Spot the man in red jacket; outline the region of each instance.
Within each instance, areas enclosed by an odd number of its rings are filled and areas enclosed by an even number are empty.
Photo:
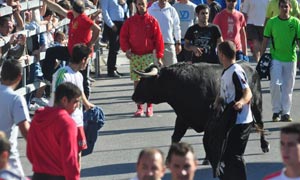
[[[134,82],[134,88],[136,87],[139,81],[140,77],[132,71],[133,69],[138,70],[143,70],[151,64],[155,63],[162,66],[162,60],[164,49],[164,44],[161,31],[157,20],[147,12],[147,0],[136,0],[137,13],[133,16],[126,20],[122,27],[120,35],[120,43],[121,49],[125,52],[128,59],[130,59],[130,72],[131,78]],[[139,117],[144,115],[142,104],[137,104],[137,110],[134,115],[135,117]],[[152,104],[147,104],[146,116],[150,118],[153,114]],[[156,53],[156,58],[154,57],[153,53],[154,49]],[[157,63],[156,61],[157,57]]]
[[[76,109],[79,104],[81,96],[81,91],[77,86],[69,82],[67,82],[59,85],[56,89],[54,107],[47,107],[39,109],[35,112],[27,137],[27,156],[32,165],[34,174],[33,175],[32,180],[58,179],[73,180],[80,180],[80,174],[78,156],[77,129],[76,125],[70,114]]]

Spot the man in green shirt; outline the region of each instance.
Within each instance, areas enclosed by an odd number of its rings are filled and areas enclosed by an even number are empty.
[[[264,37],[262,47],[262,52],[265,52],[269,39],[271,39],[270,51],[272,56],[272,62],[270,70],[270,74],[271,78],[270,83],[270,89],[271,95],[273,116],[272,119],[275,122],[280,121],[292,121],[292,118],[290,116],[290,112],[292,104],[292,93],[295,82],[297,57],[296,50],[296,44],[300,37],[300,22],[297,18],[290,15],[291,5],[291,0],[279,0],[279,6],[280,12],[279,16],[272,17],[267,23],[264,30]]]
[[[265,25],[268,19],[269,20],[271,18],[280,14],[280,9],[278,8],[279,0],[270,0],[267,7],[266,16]],[[300,11],[299,9],[297,0],[290,0],[291,7],[290,11],[290,15],[293,16],[298,17],[299,19],[300,15]]]

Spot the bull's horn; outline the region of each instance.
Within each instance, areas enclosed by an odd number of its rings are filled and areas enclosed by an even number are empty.
[[[137,74],[142,77],[149,77],[156,76],[158,73],[158,69],[154,67],[153,67],[150,72],[144,72],[133,69],[133,72]]]

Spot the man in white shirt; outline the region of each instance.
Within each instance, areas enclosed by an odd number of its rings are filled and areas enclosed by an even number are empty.
[[[29,124],[30,118],[25,98],[21,95],[18,94],[14,91],[18,85],[22,78],[22,72],[23,70],[21,64],[16,60],[5,60],[2,66],[1,73],[0,96],[0,115],[1,113],[0,130],[5,132],[6,136],[11,144],[11,147],[9,161],[11,167],[18,170],[21,175],[25,175],[19,158],[19,153],[17,148],[17,144],[18,132],[20,128],[21,133],[26,140],[27,136],[27,133],[31,124]]]
[[[264,180],[292,180],[290,179],[296,180],[300,180],[300,127],[300,123],[293,123],[295,124],[290,124],[286,126],[281,129],[280,142],[281,158],[282,156],[283,163],[285,166],[282,170],[271,174],[265,177]]]
[[[159,1],[153,3],[149,8],[148,10],[149,14],[155,17],[158,21],[163,35],[164,41],[164,45],[165,49],[164,52],[164,56],[162,60],[164,66],[169,66],[173,64],[177,63],[177,61],[176,54],[180,53],[182,49],[181,44],[181,35],[180,22],[178,14],[175,8],[170,5],[168,1],[169,0],[157,0]]]

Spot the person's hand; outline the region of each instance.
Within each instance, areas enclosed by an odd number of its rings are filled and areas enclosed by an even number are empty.
[[[16,42],[17,35],[16,34],[12,34],[10,37],[9,43],[12,44],[15,42]]]
[[[243,104],[242,102],[238,101],[234,103],[236,104],[233,105],[233,108],[237,111],[238,111],[242,110]]]
[[[163,62],[161,58],[158,58],[157,60],[159,67],[162,67],[163,66]]]
[[[95,107],[95,105],[89,102],[86,104],[84,104],[85,108],[86,111],[94,107]]]
[[[193,49],[193,53],[194,53],[196,57],[198,57],[202,56],[203,52],[203,48],[201,48],[194,46]]]
[[[132,54],[131,50],[127,50],[126,53],[126,57],[129,59],[131,59],[133,54]]]
[[[116,32],[118,31],[118,29],[116,25],[113,25],[112,28],[113,31]]]
[[[178,55],[182,50],[181,44],[176,44],[175,46],[176,54]]]

